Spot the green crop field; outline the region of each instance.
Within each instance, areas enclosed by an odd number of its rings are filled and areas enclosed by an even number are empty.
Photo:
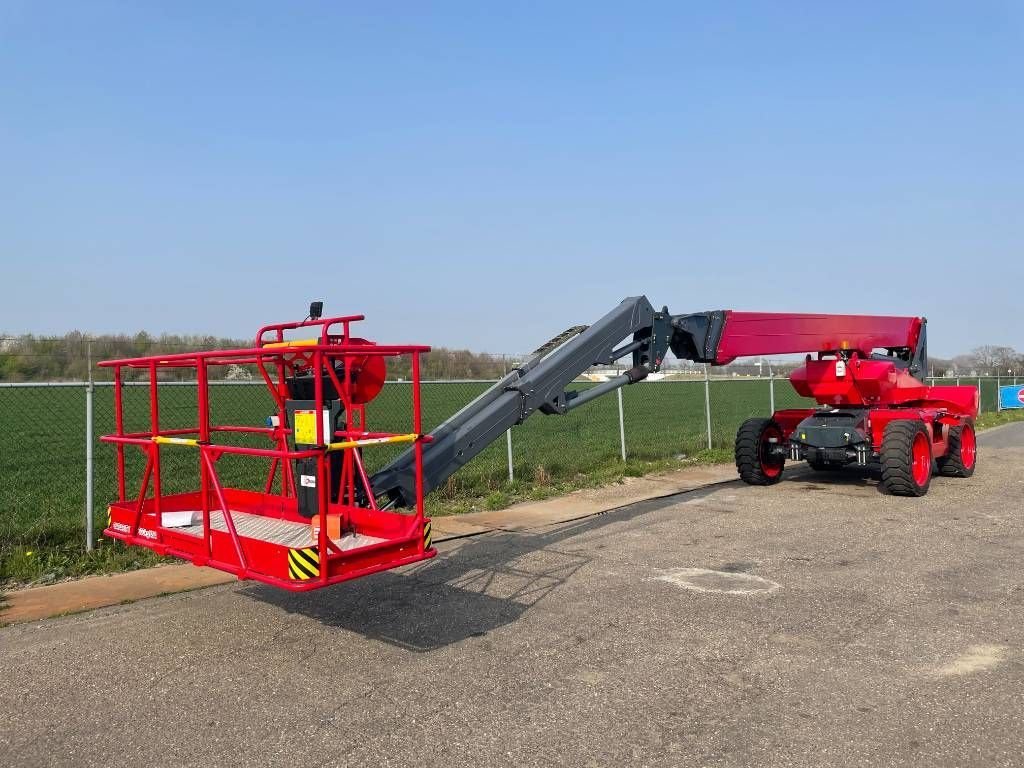
[[[117,497],[113,446],[99,442],[98,436],[114,431],[112,388],[97,385],[94,400],[96,442],[94,452],[97,550],[85,555],[85,392],[83,386],[39,386],[0,388],[0,582],[136,567],[155,560],[147,551],[100,540],[107,502]],[[505,441],[490,446],[427,499],[431,515],[463,511],[478,506],[500,506],[520,498],[540,498],[564,490],[678,465],[681,459],[708,457],[703,381],[643,382],[622,390],[628,462],[621,462],[616,395],[603,397],[563,417],[536,415],[512,431],[515,482],[509,485]],[[742,379],[710,382],[713,458],[728,459],[737,427],[748,416],[769,414],[769,386],[766,380]],[[263,384],[211,385],[211,416],[215,424],[263,425],[274,409]],[[482,392],[489,385],[478,381],[423,384],[423,420],[428,431]],[[389,383],[368,408],[368,427],[388,431],[411,431],[411,391],[408,383]],[[160,424],[163,429],[195,426],[197,418],[195,386],[170,384],[160,386]],[[194,490],[198,487],[198,457],[190,449],[168,446],[161,450],[163,492]],[[222,482],[233,487],[262,488],[270,460],[225,455],[217,466]],[[125,387],[125,429],[131,432],[149,429],[148,386]],[[806,404],[784,380],[775,381],[776,407],[797,407]],[[137,492],[144,464],[140,450],[128,448],[129,493]],[[384,446],[363,451],[371,472],[397,454],[398,447]],[[219,433],[217,441],[269,448],[264,437]]]

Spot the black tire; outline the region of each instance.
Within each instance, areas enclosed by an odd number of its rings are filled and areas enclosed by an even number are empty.
[[[776,438],[780,443],[784,439],[780,425],[772,419],[760,418],[752,418],[744,422],[738,429],[735,446],[735,461],[741,480],[752,485],[771,485],[780,481],[785,462],[785,456],[769,455],[770,438]]]
[[[891,495],[917,497],[926,494],[930,485],[932,456],[931,445],[927,430],[923,422],[909,419],[887,423],[884,431],[881,449],[881,487]],[[915,468],[914,443],[921,440],[919,435],[924,435],[923,443],[927,445],[927,477],[923,477],[923,472],[920,467]],[[920,473],[915,476],[915,469]]]
[[[938,468],[941,475],[948,477],[967,478],[974,474],[977,462],[975,429],[973,423],[968,421],[963,424],[950,429],[948,439],[948,450],[947,455],[937,460]],[[965,430],[970,430],[970,437],[966,452],[974,454],[965,458],[963,435]]]

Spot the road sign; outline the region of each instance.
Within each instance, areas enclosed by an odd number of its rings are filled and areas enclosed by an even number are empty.
[[[1000,409],[1017,409],[1024,408],[1024,386],[1015,385],[1009,386],[1001,386],[999,389],[999,405]]]

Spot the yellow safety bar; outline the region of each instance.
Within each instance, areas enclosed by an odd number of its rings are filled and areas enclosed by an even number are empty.
[[[328,444],[326,448],[328,452],[369,445],[393,443],[403,443],[416,441],[420,436],[414,433],[386,437],[370,438],[342,441]]]
[[[188,446],[195,447],[199,447],[199,441],[196,439],[183,438],[179,437],[158,436],[151,437],[152,442],[159,444],[167,444]]]
[[[267,343],[262,345],[262,348],[273,348],[290,347],[313,346],[320,343],[320,339],[315,338],[311,339],[302,339],[290,341],[276,342]]]

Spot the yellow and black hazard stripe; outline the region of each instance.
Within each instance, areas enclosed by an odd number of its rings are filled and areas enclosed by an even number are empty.
[[[107,510],[106,518],[107,528],[110,528],[112,523],[112,508],[108,505]]]
[[[292,580],[307,580],[318,577],[320,573],[320,564],[318,548],[314,546],[300,549],[289,549],[288,556],[289,575]]]
[[[431,521],[427,520],[424,525],[423,532],[423,536],[424,550],[430,549],[432,541]]]

